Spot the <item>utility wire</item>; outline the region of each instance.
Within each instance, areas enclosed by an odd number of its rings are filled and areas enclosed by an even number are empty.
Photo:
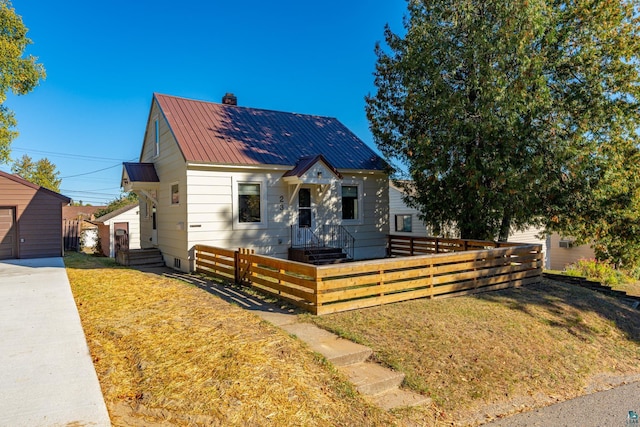
[[[121,161],[117,158],[109,158],[93,156],[81,155],[76,154],[47,151],[25,148],[11,147],[11,151],[19,151],[27,153],[34,153],[41,154],[52,155],[69,158],[84,159],[99,161]]]

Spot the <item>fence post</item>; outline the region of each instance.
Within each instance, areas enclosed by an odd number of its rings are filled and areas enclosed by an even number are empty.
[[[239,285],[240,283],[240,249],[239,249],[235,251],[234,252],[234,280],[235,284]]]

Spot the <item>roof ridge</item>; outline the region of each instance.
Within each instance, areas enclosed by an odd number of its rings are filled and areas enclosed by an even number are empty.
[[[174,95],[164,94],[153,92],[154,97],[158,96],[163,97],[178,99],[191,102],[196,102],[208,104],[213,104],[222,106],[226,108],[234,108],[248,110],[262,111],[267,112],[310,117],[321,118],[333,120],[338,120],[335,116],[327,116],[323,115],[315,114],[292,112],[281,110],[272,109],[256,107],[252,107],[239,105],[234,105],[224,104],[221,102],[217,102],[198,99]]]

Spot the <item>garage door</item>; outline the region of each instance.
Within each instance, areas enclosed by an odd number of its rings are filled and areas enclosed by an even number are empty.
[[[4,208],[0,207],[0,259],[9,259],[16,258],[17,254],[16,247],[16,230],[14,216],[14,208]]]

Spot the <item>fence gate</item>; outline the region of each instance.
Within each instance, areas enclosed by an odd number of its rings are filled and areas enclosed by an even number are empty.
[[[79,220],[63,220],[63,231],[64,250],[67,251],[71,250],[80,251],[81,220]]]
[[[239,248],[239,250],[235,252],[235,282],[238,284],[250,284],[251,264],[251,257],[254,253],[254,250],[252,249]]]

